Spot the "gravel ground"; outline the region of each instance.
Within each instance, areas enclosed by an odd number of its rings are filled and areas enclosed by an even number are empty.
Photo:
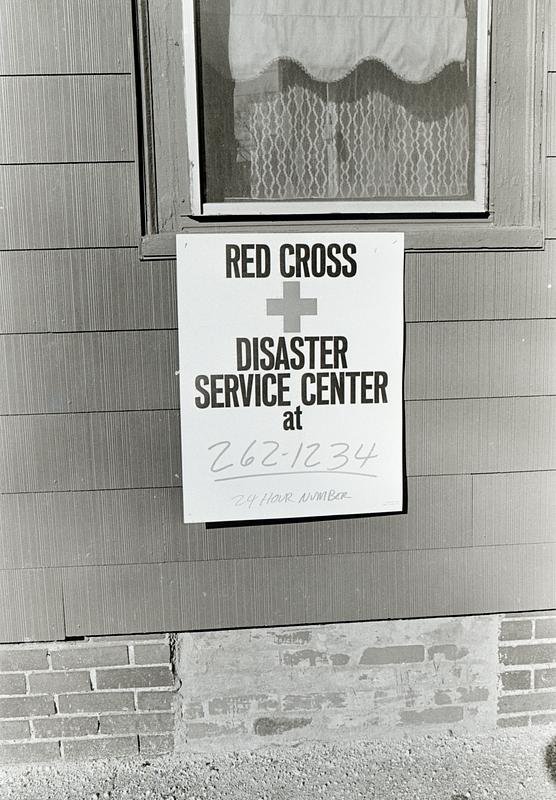
[[[549,800],[556,797],[556,728],[544,727],[499,732],[487,736],[431,735],[384,741],[377,740],[339,745],[304,743],[294,746],[228,754],[185,753],[155,758],[139,758],[5,768],[0,771],[0,800],[169,800],[302,800],[317,798],[332,800],[471,800]]]

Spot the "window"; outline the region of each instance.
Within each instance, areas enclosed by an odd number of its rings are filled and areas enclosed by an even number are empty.
[[[190,38],[186,106],[195,153],[196,211],[201,214],[379,212],[486,211],[485,167],[488,29],[487,0],[184,0],[185,28],[198,36]]]
[[[403,230],[408,250],[439,249],[530,248],[543,247],[544,181],[543,136],[544,36],[547,0],[442,0],[440,7],[456,16],[444,21],[447,33],[441,44],[415,56],[405,55],[393,63],[391,40],[385,55],[363,35],[343,57],[330,58],[327,47],[315,54],[346,73],[320,73],[283,54],[287,23],[282,24],[272,63],[253,62],[254,75],[242,72],[230,50],[231,0],[136,0],[142,117],[144,212],[142,257],[166,258],[175,256],[175,232],[212,228],[235,230],[245,226],[264,232],[287,225],[289,230]],[[280,143],[269,147],[265,138],[276,132],[270,114],[301,102],[306,111],[296,121],[280,113]],[[388,0],[387,7],[432,9],[437,0]],[[264,19],[267,0],[252,0],[250,7]],[[343,0],[342,7],[358,10],[363,0]],[[398,41],[404,41],[397,17],[391,24]],[[385,0],[364,0],[366,6],[386,7]],[[310,5],[324,7],[329,0],[311,0]],[[274,0],[273,7],[287,7],[287,0]],[[295,9],[309,0],[288,0]],[[422,26],[430,26],[430,19],[423,13]],[[243,54],[251,66],[253,52]]]

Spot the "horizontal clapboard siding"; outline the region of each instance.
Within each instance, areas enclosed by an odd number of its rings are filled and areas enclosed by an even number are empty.
[[[69,75],[65,76],[34,76],[0,77],[0,164],[67,162],[125,161],[135,160],[136,138],[133,99],[133,78],[129,75],[94,75],[80,76]]]
[[[244,559],[191,563],[70,568],[63,570],[64,595],[66,599],[68,636],[148,631],[184,630],[327,622],[331,620],[350,620],[470,614],[536,608],[553,607],[556,588],[556,545],[540,545],[472,548],[288,558]]]
[[[521,397],[496,399],[411,402],[406,404],[407,462],[408,474],[416,475],[547,470],[556,468],[556,397]]]
[[[68,492],[6,495],[0,496],[0,562],[7,567],[67,566],[210,560],[238,558],[265,558],[278,556],[420,549],[471,545],[471,476],[429,477],[408,480],[408,514],[349,519],[309,520],[269,524],[225,527],[183,524],[181,489],[162,489],[92,492]]]
[[[140,262],[136,249],[115,249],[111,250],[101,249],[0,252],[0,333],[36,332],[57,331],[61,332],[148,329],[176,327],[175,262]]]
[[[0,452],[5,454],[0,464],[0,492],[84,490],[89,489],[171,486],[180,483],[180,449],[177,412],[127,412],[127,413],[6,417],[0,418]]]
[[[10,380],[0,383],[0,414],[22,414],[120,410],[177,408],[179,404],[177,335],[175,331],[134,331],[115,333],[33,334],[0,336],[0,374],[12,376]]]
[[[131,3],[126,0],[2,0],[2,24],[0,28],[0,75],[19,74],[133,72],[133,49],[131,11]]]
[[[5,335],[0,337],[0,373],[11,377],[0,385],[0,414],[27,414],[144,409],[170,409],[179,407],[177,332],[164,331]],[[407,329],[406,396],[408,400],[556,394],[556,320],[408,324]]]
[[[406,313],[408,321],[511,319],[556,317],[556,242],[546,242],[546,250],[540,251],[465,253],[427,253],[406,255]]]
[[[556,516],[556,472],[546,472],[520,473],[494,475],[473,476],[473,542],[477,545],[491,545],[503,543],[514,544],[532,542],[547,542],[554,541]]]
[[[167,487],[181,485],[179,411],[136,411],[128,412],[58,415],[5,416],[0,418],[0,449],[5,455],[0,465],[0,492],[22,492]],[[415,401],[406,404],[407,470],[410,476],[543,470],[556,469],[556,398],[552,397],[472,399],[471,400]]]
[[[59,571],[38,569],[22,570],[11,570],[1,569],[0,574],[0,642],[13,642],[63,639],[68,633],[65,625],[61,575]]]
[[[409,324],[406,328],[407,341],[406,360],[406,396],[408,400],[428,399],[488,397],[556,394],[556,320],[514,320],[510,321],[460,322]]]
[[[6,568],[18,568],[166,562],[384,551],[549,542],[553,541],[556,512],[556,471],[465,476],[408,478],[408,514],[351,519],[309,520],[254,526],[183,525],[182,502],[180,488],[90,492],[67,492],[0,495],[0,562]]]
[[[0,252],[0,332],[85,331],[173,328],[177,326],[175,274],[176,265],[173,261],[140,262],[136,250],[113,249]],[[547,242],[547,250],[537,252],[448,254],[407,254],[406,259],[406,313],[408,321],[555,318],[556,314],[556,282],[556,242]]]
[[[137,168],[135,164],[120,164],[0,165],[0,249],[26,249],[88,247],[115,247],[136,245],[140,234],[139,203]]]

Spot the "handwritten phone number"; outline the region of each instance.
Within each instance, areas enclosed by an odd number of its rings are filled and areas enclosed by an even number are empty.
[[[239,447],[227,439],[211,444],[208,448],[212,460],[209,467],[211,473],[220,474],[229,471],[248,470],[252,471],[260,469],[271,474],[277,470],[284,472],[309,472],[314,471],[337,472],[352,470],[366,474],[368,469],[367,465],[377,458],[376,443],[363,443],[354,445],[346,442],[336,442],[323,444],[319,442],[301,443],[293,448],[274,440],[260,440],[254,439],[245,447]]]

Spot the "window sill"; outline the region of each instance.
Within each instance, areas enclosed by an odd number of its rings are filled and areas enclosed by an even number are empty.
[[[267,232],[306,231],[316,232],[320,230],[330,232],[401,231],[405,233],[405,251],[448,250],[484,250],[542,249],[544,245],[544,233],[541,227],[500,227],[489,221],[471,222],[462,224],[461,220],[453,221],[442,221],[433,225],[429,219],[422,223],[384,222],[362,222],[330,220],[292,221],[247,220],[243,221],[198,220],[193,218],[182,218],[180,233],[199,233],[211,231],[236,233],[245,230],[261,233]],[[141,243],[141,258],[145,260],[176,259],[175,233],[163,233],[143,237]]]

